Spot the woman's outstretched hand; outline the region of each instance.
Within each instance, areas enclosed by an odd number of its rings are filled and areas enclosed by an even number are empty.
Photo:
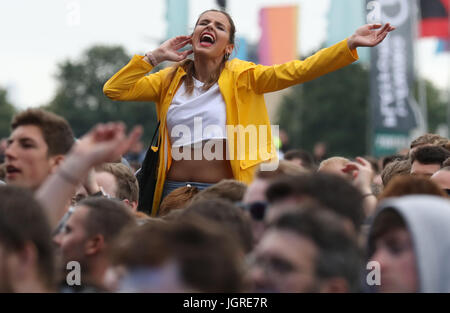
[[[380,24],[368,24],[360,27],[356,31],[348,40],[348,47],[352,50],[358,47],[373,47],[377,45],[382,42],[391,31],[396,29],[388,23],[383,26]]]
[[[187,45],[192,43],[191,36],[177,36],[177,37],[170,39],[166,41],[158,48],[152,52],[152,53],[156,60],[158,64],[164,61],[169,61],[178,62],[182,61],[187,58],[187,56],[193,53],[193,50],[188,50],[180,52],[179,50]]]

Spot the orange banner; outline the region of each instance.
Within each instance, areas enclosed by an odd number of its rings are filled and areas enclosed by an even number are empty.
[[[297,58],[298,18],[298,6],[284,6],[282,7],[269,7],[261,9],[260,14],[260,25],[262,32],[259,47],[259,63],[266,65],[280,64]]]

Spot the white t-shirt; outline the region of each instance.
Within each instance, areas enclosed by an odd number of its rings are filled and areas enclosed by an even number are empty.
[[[194,78],[194,89],[191,95],[186,92],[185,83],[181,85],[174,97],[167,113],[167,125],[172,147],[180,147],[195,144],[207,140],[227,139],[226,126],[226,112],[225,103],[217,83],[205,92],[202,88],[204,84]]]

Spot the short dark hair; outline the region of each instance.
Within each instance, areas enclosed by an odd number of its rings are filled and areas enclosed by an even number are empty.
[[[450,157],[450,151],[447,150],[439,146],[425,146],[419,148],[411,154],[411,163],[418,161],[419,163],[428,165],[431,164],[440,164],[441,168],[446,159]]]
[[[358,292],[360,288],[360,271],[362,263],[362,253],[359,249],[356,240],[349,235],[339,217],[332,212],[322,209],[319,207],[309,206],[282,214],[279,218],[269,225],[269,229],[289,231],[306,238],[312,241],[318,249],[318,255],[315,261],[315,270],[316,274],[319,279],[325,279],[335,277],[341,277],[345,278],[349,286],[350,292]]]
[[[289,161],[295,159],[300,159],[302,162],[302,166],[308,169],[314,169],[315,165],[314,159],[312,155],[308,152],[304,150],[298,149],[294,149],[296,150],[291,150],[287,151],[284,155],[284,159]]]
[[[42,132],[43,137],[48,147],[48,156],[63,155],[67,154],[70,150],[75,140],[72,130],[68,122],[62,117],[50,112],[40,109],[28,109],[21,112],[14,116],[11,125],[11,129],[14,130],[20,126],[33,125],[38,127]]]
[[[312,198],[322,205],[330,209],[339,215],[347,218],[351,220],[358,233],[365,217],[363,209],[363,199],[362,195],[358,189],[345,179],[336,175],[320,172],[309,174],[310,175],[290,176],[283,177],[269,185],[265,195],[271,204],[291,196],[308,196]]]
[[[102,197],[89,197],[79,202],[77,206],[83,206],[89,209],[86,219],[85,229],[88,235],[91,236],[98,234],[103,235],[105,242],[109,243],[117,237],[126,227],[135,225],[135,219],[129,208],[127,208],[123,202]]]
[[[0,243],[7,251],[16,252],[24,248],[27,243],[31,243],[35,246],[37,253],[37,265],[39,270],[38,274],[48,288],[55,288],[55,264],[53,247],[52,242],[51,228],[48,219],[39,203],[34,199],[33,195],[29,190],[18,187],[5,185],[7,186],[0,186]]]
[[[400,161],[408,159],[407,158],[407,157],[402,155],[396,154],[398,155],[390,155],[383,158],[382,165],[382,170],[384,170],[388,164],[389,164],[395,161]]]
[[[377,240],[391,230],[398,228],[403,228],[407,229],[405,221],[398,211],[393,208],[388,208],[379,213],[372,222],[372,230],[369,235],[367,247],[367,258],[371,258],[376,250],[375,244]]]
[[[219,228],[215,228],[213,224],[209,223],[199,216],[191,217],[182,221],[167,222],[159,221],[151,221],[141,226],[130,229],[124,232],[116,242],[111,254],[113,264],[122,265],[130,269],[146,267],[157,268],[163,266],[166,262],[175,261],[178,266],[182,281],[189,287],[202,292],[242,292],[242,274],[240,266],[240,257],[236,243],[230,237]]]
[[[203,200],[194,202],[182,212],[181,219],[182,219],[190,215],[199,215],[210,221],[213,221],[224,227],[227,232],[236,237],[236,240],[243,249],[246,254],[251,251],[253,247],[253,238],[250,221],[241,209],[234,205],[229,201],[221,199],[211,199],[209,200]]]

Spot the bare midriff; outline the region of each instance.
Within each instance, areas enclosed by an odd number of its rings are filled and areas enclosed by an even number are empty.
[[[203,152],[203,147],[205,146],[205,142],[203,143],[202,148],[191,148],[184,147],[176,148],[184,155],[190,155],[190,158],[186,158],[179,160],[173,159],[170,169],[167,175],[166,179],[171,181],[186,182],[216,183],[224,179],[232,179],[233,175],[230,163],[226,156],[226,140],[221,140],[222,150],[223,152],[220,157],[211,160]],[[214,150],[211,151],[216,155]]]

